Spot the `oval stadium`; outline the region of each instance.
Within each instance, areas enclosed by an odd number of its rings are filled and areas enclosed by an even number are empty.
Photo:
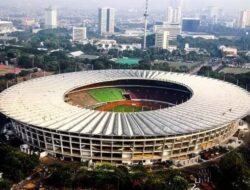
[[[218,80],[192,75],[158,71],[128,70],[102,70],[100,71],[87,71],[56,75],[30,80],[9,88],[0,94],[0,112],[10,119],[19,138],[32,148],[47,152],[51,155],[60,158],[92,163],[103,162],[109,162],[117,164],[135,164],[139,163],[150,164],[162,162],[169,160],[190,160],[202,151],[221,144],[226,141],[234,135],[242,118],[248,115],[250,106],[250,97],[248,92],[238,86]]]

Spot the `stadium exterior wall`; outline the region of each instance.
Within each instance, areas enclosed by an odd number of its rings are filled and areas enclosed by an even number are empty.
[[[104,136],[92,135],[64,132],[49,129],[45,129],[26,125],[22,123],[12,120],[12,123],[18,136],[26,143],[32,147],[46,151],[51,155],[60,158],[92,163],[103,162],[109,162],[117,164],[139,164],[137,163],[151,164],[161,162],[168,160],[186,160],[192,157],[193,154],[196,154],[203,150],[207,149],[220,144],[233,136],[237,129],[239,124],[239,120],[229,124],[208,130],[187,134],[172,136],[136,136],[132,137],[114,136]]]

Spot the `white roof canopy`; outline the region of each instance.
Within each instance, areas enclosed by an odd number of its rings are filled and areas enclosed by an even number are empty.
[[[239,119],[248,114],[250,106],[250,97],[248,92],[232,84],[213,79],[190,75],[157,71],[121,70],[104,70],[100,71],[87,71],[56,75],[35,79],[18,84],[6,90],[0,94],[0,112],[13,119],[33,126],[61,131],[85,134],[116,136],[161,136],[185,134],[220,127]],[[133,113],[117,113],[96,111],[75,107],[64,102],[64,96],[68,91],[82,86],[105,81],[119,80],[120,79],[145,79],[167,81],[185,85],[193,91],[193,97],[186,102],[172,107],[159,110]]]

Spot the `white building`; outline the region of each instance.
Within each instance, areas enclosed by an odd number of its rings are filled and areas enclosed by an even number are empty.
[[[45,28],[51,29],[56,28],[57,28],[57,10],[55,8],[51,7],[50,7],[46,9],[45,10]]]
[[[73,42],[83,43],[87,38],[87,31],[86,27],[73,27],[72,38],[73,36]]]
[[[130,37],[140,37],[144,35],[144,30],[138,30],[140,29],[134,30],[129,30],[131,29],[127,30],[124,30],[126,31],[122,34],[121,35],[121,36]]]
[[[158,31],[157,33],[156,31],[155,38],[155,46],[156,48],[167,49],[169,45],[169,38],[170,34],[169,31]]]
[[[224,53],[222,54],[226,57],[236,57],[238,55],[238,51],[237,48],[232,47],[220,46],[219,49]]]
[[[168,7],[167,10],[167,23],[172,24],[179,24],[181,23],[182,11],[181,7]]]
[[[182,33],[181,35],[183,38],[190,37],[194,39],[199,38],[201,38],[207,40],[214,40],[218,38],[214,35],[207,34],[197,33]]]
[[[168,31],[169,33],[169,39],[170,41],[174,41],[177,40],[177,36],[181,34],[181,26],[178,24],[165,24],[161,25],[155,25],[154,28],[154,33],[156,33],[162,31]]]
[[[82,51],[73,51],[75,52],[71,52],[70,55],[71,56],[75,58],[76,57],[78,57],[84,54]]]
[[[184,49],[186,52],[187,53],[194,52],[199,53],[200,52],[200,48],[196,48],[190,47],[188,43],[186,43]]]
[[[250,27],[250,10],[245,10],[241,12],[240,17],[239,23],[239,27],[242,28]]]
[[[12,22],[6,21],[0,21],[0,34],[4,34],[13,32],[15,30]]]
[[[110,34],[114,33],[115,27],[115,10],[114,8],[110,8],[104,7],[106,8],[100,8],[98,11],[98,18],[99,22],[98,23],[99,33],[102,35],[106,33],[106,34]]]
[[[94,44],[97,48],[99,50],[104,50],[108,51],[112,49],[115,49],[119,51],[123,51],[128,50],[132,51],[137,49],[141,49],[141,44],[131,43],[133,44],[118,44],[116,40],[110,40],[102,39],[104,40],[99,40],[94,43]]]
[[[104,50],[108,50],[113,48],[117,46],[117,44],[116,40],[110,40],[102,39],[104,40],[99,40],[93,44],[97,47],[97,49],[101,50],[100,49]]]

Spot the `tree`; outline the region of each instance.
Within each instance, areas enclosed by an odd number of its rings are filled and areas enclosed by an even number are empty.
[[[226,183],[223,185],[224,187],[225,188],[238,190],[243,189],[241,190],[250,188],[249,183],[250,185],[250,171],[245,162],[242,156],[238,153],[234,151],[232,151],[223,157],[219,163],[219,167],[222,173],[222,177],[223,179]]]
[[[210,66],[204,66],[198,71],[198,75],[206,76],[210,76],[209,75],[212,71],[212,67]]]
[[[2,180],[0,180],[0,189],[3,190],[7,190],[11,189],[12,183],[10,180],[4,179]]]
[[[186,180],[178,170],[174,170],[170,169],[169,171],[168,169],[168,173],[166,179],[166,190],[187,190],[188,188],[188,182]]]
[[[26,70],[22,70],[18,75],[21,77],[24,77],[31,73],[31,72]]]
[[[60,164],[56,164],[52,166],[51,167],[53,171],[52,175],[46,180],[46,184],[51,186],[59,188],[66,187],[72,187],[73,181],[73,176],[74,172],[73,168],[72,168],[68,166],[64,166]]]
[[[26,55],[22,55],[22,56],[18,58],[18,64],[20,67],[27,68],[32,68],[33,66],[32,62],[32,58]]]
[[[122,166],[118,166],[115,170],[115,176],[117,180],[117,186],[119,186],[118,189],[123,190],[131,189],[132,188],[131,185],[131,181],[129,172],[127,168],[128,167]]]
[[[1,173],[2,171],[4,175],[3,177],[12,181],[17,182],[21,180],[26,176],[30,174],[30,173],[38,164],[39,163],[38,156],[34,155],[28,155],[24,153],[23,153],[18,150],[7,145],[1,145],[0,148],[0,155],[5,155],[0,157],[0,163]]]
[[[155,189],[160,190],[164,190],[166,186],[166,178],[167,172],[163,170],[159,170],[161,171],[157,171],[156,173],[150,174],[150,176],[149,176],[147,181],[145,185],[145,189],[148,190]]]
[[[15,74],[11,73],[7,73],[6,75],[5,73],[5,78],[8,80],[13,80],[15,78]]]

